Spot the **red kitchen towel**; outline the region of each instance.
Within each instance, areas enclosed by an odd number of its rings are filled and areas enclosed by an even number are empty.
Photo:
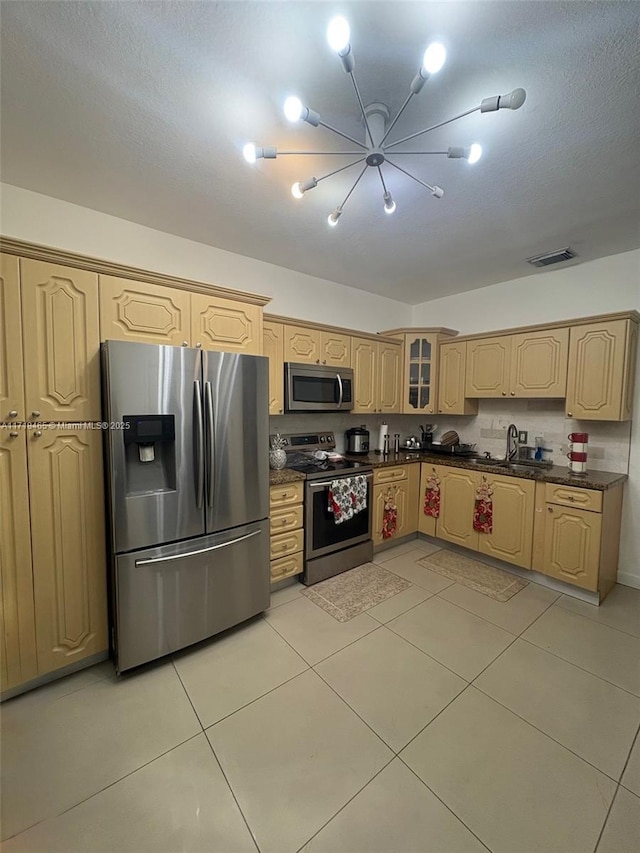
[[[440,513],[440,480],[435,471],[434,469],[427,479],[424,497],[423,510],[424,514],[431,517],[438,518]]]
[[[335,523],[339,524],[350,519],[367,507],[367,479],[363,474],[358,476],[341,478],[332,481],[328,494],[328,510],[333,513]]]
[[[476,498],[474,507],[473,528],[476,531],[489,534],[493,532],[493,506],[492,497],[493,491],[483,475],[483,481],[476,491]]]

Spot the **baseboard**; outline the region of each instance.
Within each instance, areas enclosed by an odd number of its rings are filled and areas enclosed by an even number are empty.
[[[632,573],[618,570],[617,577],[617,583],[633,588],[640,589],[640,576]]]
[[[64,667],[13,687],[6,690],[0,695],[0,703],[4,701],[39,687],[58,680],[66,676],[87,668],[108,659],[109,655],[109,651],[103,651]]]

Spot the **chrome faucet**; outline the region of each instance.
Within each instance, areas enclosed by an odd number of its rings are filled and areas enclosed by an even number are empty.
[[[510,424],[507,429],[506,461],[508,462],[512,461],[518,452],[518,427],[514,424]]]

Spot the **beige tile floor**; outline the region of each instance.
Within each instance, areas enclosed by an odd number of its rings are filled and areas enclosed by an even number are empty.
[[[161,853],[232,853],[256,850],[267,853],[518,853],[638,853],[640,841],[640,591],[618,586],[599,609],[532,584],[508,602],[498,603],[416,565],[432,546],[416,541],[379,554],[375,561],[412,582],[410,588],[346,623],[340,623],[302,596],[299,584],[277,591],[265,616],[121,680],[105,663],[2,705],[2,853]]]

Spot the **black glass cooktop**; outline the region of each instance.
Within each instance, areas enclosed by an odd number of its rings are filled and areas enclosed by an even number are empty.
[[[300,472],[305,474],[310,478],[323,476],[334,474],[341,474],[353,471],[353,473],[365,473],[371,470],[371,466],[364,463],[341,459],[342,460],[318,460],[307,457],[305,458],[302,454],[288,455],[286,467]]]

